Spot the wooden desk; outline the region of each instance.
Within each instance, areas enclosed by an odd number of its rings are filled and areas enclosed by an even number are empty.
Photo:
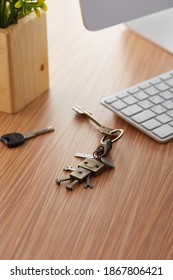
[[[17,114],[11,115],[0,113],[0,134],[15,131],[26,132],[51,125],[55,127],[55,132],[32,139],[19,148],[11,150],[0,144],[0,259],[173,259],[173,143],[159,144],[128,124],[100,105],[101,98],[110,94],[173,68],[173,57],[169,54],[130,32],[122,25],[96,32],[90,32],[85,29],[82,23],[78,0],[71,1],[67,0],[52,1],[47,0],[49,10],[47,15],[48,21],[48,31],[50,70],[50,91],[39,98]],[[124,128],[125,136],[113,146],[110,158],[116,165],[116,169],[107,171],[92,180],[94,189],[85,189],[81,186],[77,187],[71,192],[66,191],[65,185],[57,186],[54,180],[58,177],[63,177],[67,175],[62,169],[68,165],[76,166],[81,160],[74,158],[74,152],[81,152],[92,153],[99,143],[100,135],[93,123],[76,115],[72,108],[76,103],[90,110],[96,118],[106,125],[115,128]]]

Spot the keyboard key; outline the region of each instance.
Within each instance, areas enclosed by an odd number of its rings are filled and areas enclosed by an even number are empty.
[[[164,125],[163,125],[159,127],[152,131],[154,134],[163,139],[164,138],[165,138],[171,135],[173,136],[173,127],[169,126],[171,125],[166,124]]]
[[[119,92],[119,93],[115,95],[119,98],[120,98],[120,99],[125,97],[129,95],[127,91],[122,91],[124,92]]]
[[[161,123],[155,119],[151,119],[147,121],[143,123],[142,122],[142,126],[149,130],[152,130],[162,125],[161,124]]]
[[[162,123],[164,124],[167,123],[173,119],[166,114],[163,114],[156,117],[156,119]]]
[[[155,115],[155,113],[149,110],[146,110],[133,116],[132,118],[135,122],[140,123],[141,123],[150,119],[154,117]]]
[[[153,103],[147,99],[145,100],[144,100],[138,103],[138,105],[142,107],[144,109],[148,109],[152,107],[153,105]]]
[[[170,101],[166,101],[163,103],[162,104],[164,107],[170,110],[173,109],[173,101],[169,100]]]
[[[140,84],[139,87],[141,89],[145,89],[151,86],[149,82],[144,82]]]
[[[167,90],[167,91],[162,92],[161,91],[160,96],[167,100],[173,98],[173,93]]]
[[[127,105],[123,102],[124,101],[118,100],[117,101],[112,103],[111,106],[116,109],[119,110],[120,110],[126,107]]]
[[[168,80],[167,79],[166,84],[167,84],[172,87],[173,87],[173,78]]]
[[[134,115],[135,114],[136,114],[142,111],[142,108],[135,104],[130,106],[129,106],[121,111],[123,114],[129,117]]]
[[[150,84],[154,85],[159,83],[160,81],[161,83],[161,79],[158,77],[156,77],[154,78],[149,81],[150,83]]]
[[[137,87],[131,87],[133,88],[129,88],[127,91],[132,94],[138,92],[140,89]]]
[[[157,105],[158,104],[164,101],[165,100],[158,95],[156,95],[149,98],[149,100],[153,102],[153,103]]]
[[[159,90],[160,91],[164,91],[168,89],[169,89],[169,87],[166,83],[162,82],[163,83],[160,83],[156,85],[155,84],[155,88]]]
[[[151,96],[155,95],[155,94],[159,93],[159,90],[154,87],[150,87],[150,88],[145,89],[145,93],[147,93]]]
[[[151,108],[151,110],[157,114],[161,114],[165,112],[166,112],[166,108],[165,108],[161,105],[157,105]]]
[[[173,110],[169,111],[166,113],[173,118]]]
[[[113,96],[107,97],[105,100],[106,103],[109,104],[117,100],[117,98],[114,94]]]
[[[173,128],[173,121],[172,121],[168,124],[171,125]]]
[[[148,98],[148,96],[145,92],[141,91],[138,92],[133,95],[133,96],[139,100],[143,100],[147,98]]]
[[[131,95],[129,96],[124,98],[123,101],[124,102],[128,104],[128,105],[132,105],[136,103],[138,100],[132,96]]]
[[[171,75],[170,73],[166,73],[162,75],[161,78],[163,80],[167,80],[173,77]]]

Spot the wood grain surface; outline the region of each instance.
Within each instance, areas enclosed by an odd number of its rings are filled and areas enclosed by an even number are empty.
[[[121,25],[96,32],[88,32],[83,25],[78,0],[71,1],[65,0],[54,1],[46,0],[49,8],[47,15],[49,55],[50,90],[18,113],[11,115],[0,112],[0,135],[13,131],[26,132],[51,125],[55,128],[54,132],[29,140],[23,145],[15,149],[9,149],[0,142],[0,259],[6,259],[173,259],[173,143],[159,144],[130,125],[100,105],[100,99],[122,89],[169,70],[173,69],[173,56],[139,37]],[[73,157],[76,152],[92,153],[100,143],[101,135],[96,129],[95,124],[85,118],[76,115],[71,107],[78,104],[90,110],[99,121],[110,127],[124,129],[124,135],[122,139],[115,143],[109,157],[116,165],[115,169],[108,170],[92,180],[93,189],[84,189],[82,185],[76,187],[72,192],[68,192],[64,185],[57,186],[54,179],[68,176],[62,169],[68,165],[77,166],[80,160]]]

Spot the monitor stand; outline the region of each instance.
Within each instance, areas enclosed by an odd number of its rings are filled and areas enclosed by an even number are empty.
[[[173,8],[166,10],[158,13],[147,16],[131,21],[127,22],[126,24],[131,30],[155,44],[164,49],[172,54],[173,54]]]

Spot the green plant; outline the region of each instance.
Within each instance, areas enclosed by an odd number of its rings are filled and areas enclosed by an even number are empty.
[[[39,18],[40,15],[40,9],[44,11],[48,10],[47,9],[47,7],[45,3],[44,4],[45,0],[0,0],[0,28],[5,28],[14,23],[17,23],[18,19],[24,16],[29,14],[34,11]]]

